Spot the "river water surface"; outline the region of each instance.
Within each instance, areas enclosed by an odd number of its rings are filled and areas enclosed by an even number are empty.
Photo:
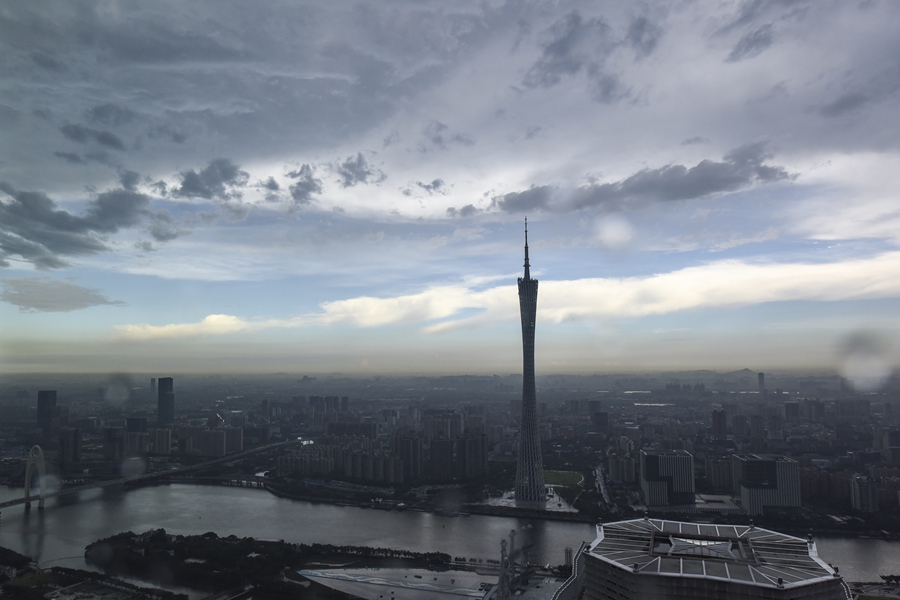
[[[595,539],[595,526],[584,524],[485,516],[445,517],[417,511],[392,512],[290,500],[274,496],[265,490],[235,487],[168,485],[126,491],[109,489],[84,491],[80,495],[48,500],[46,510],[25,512],[22,506],[4,509],[0,526],[0,544],[32,557],[43,566],[59,565],[86,569],[82,554],[87,543],[125,531],[141,532],[162,527],[171,533],[189,535],[213,531],[221,536],[233,535],[305,543],[322,543],[407,549],[413,551],[438,551],[469,558],[499,559],[500,541],[513,529],[520,529],[533,545],[532,562],[563,564],[565,547],[577,548],[581,542]],[[900,543],[873,539],[817,538],[819,554],[827,562],[835,564],[849,581],[877,581],[879,574],[900,573]],[[21,496],[23,489],[0,487],[0,501]]]

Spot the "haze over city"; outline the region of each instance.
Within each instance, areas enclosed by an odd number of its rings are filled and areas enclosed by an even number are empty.
[[[507,374],[522,369],[515,277],[521,275],[524,216],[529,222],[533,276],[540,279],[536,356],[538,374],[625,372],[674,369],[813,369],[880,379],[896,364],[900,281],[900,227],[896,190],[900,56],[897,3],[770,1],[637,4],[614,2],[511,3],[497,2],[292,3],[160,2],[7,3],[0,12],[0,280],[3,372],[275,372],[375,374]]]

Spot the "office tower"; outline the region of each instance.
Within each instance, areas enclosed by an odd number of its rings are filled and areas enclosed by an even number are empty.
[[[600,433],[607,434],[609,429],[609,412],[596,412],[591,415],[592,424],[596,430]]]
[[[879,511],[879,502],[877,481],[873,478],[860,475],[855,475],[851,481],[851,504],[853,509],[862,512],[873,513]]]
[[[719,493],[726,493],[731,491],[733,486],[732,466],[732,462],[730,458],[707,458],[705,466],[707,482]]]
[[[763,415],[758,414],[754,414],[749,416],[749,433],[751,438],[764,438],[766,433],[767,421]]]
[[[732,417],[732,428],[735,438],[743,438],[748,436],[749,432],[749,427],[747,415],[737,414]]]
[[[157,382],[156,378],[151,378],[150,381],[150,389],[151,397],[153,396],[152,395],[156,394],[156,390]]]
[[[722,440],[726,439],[727,435],[726,414],[724,409],[718,408],[712,411],[712,437],[718,440]]]
[[[640,457],[640,473],[641,485],[644,495],[644,501],[647,506],[658,506],[691,504],[695,501],[694,470],[694,460],[691,454],[682,450],[663,451],[649,450],[641,450]]]
[[[174,392],[173,377],[158,378],[158,426],[163,427],[174,423],[175,411]]]
[[[760,515],[771,510],[782,510],[799,508],[801,504],[800,495],[800,487],[799,464],[792,459],[779,455],[741,454],[732,457],[733,494],[740,498],[741,506],[748,515]]]
[[[758,375],[758,391],[761,395],[766,393],[765,380],[765,373],[760,372]]]
[[[44,390],[38,392],[37,417],[37,425],[45,439],[50,439],[48,438],[59,426],[59,411],[57,405],[57,392],[54,390]]]
[[[66,427],[59,430],[59,438],[58,457],[60,469],[65,473],[71,470],[81,459],[82,438],[79,428],[70,428]]]
[[[516,477],[515,499],[517,504],[542,503],[546,502],[546,498],[539,433],[537,424],[536,391],[534,365],[534,347],[538,286],[538,280],[531,278],[529,261],[526,218],[525,230],[524,267],[524,277],[518,279],[518,287],[523,345],[523,388]]]
[[[126,431],[124,428],[112,427],[104,429],[103,436],[103,451],[104,459],[108,461],[117,462],[125,458],[126,442]]]
[[[796,600],[801,599],[846,600],[845,584],[835,569],[819,558],[815,542],[755,526],[702,524],[643,518],[599,525],[596,539],[576,560],[584,572],[583,600],[654,600],[673,599],[712,600]]]

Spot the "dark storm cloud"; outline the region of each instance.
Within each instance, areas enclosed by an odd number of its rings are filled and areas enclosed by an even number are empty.
[[[92,129],[76,124],[68,124],[60,127],[60,132],[69,140],[79,143],[86,143],[92,140],[104,146],[121,151],[125,150],[124,142],[116,136],[110,132]]]
[[[550,203],[554,190],[551,186],[532,186],[528,190],[510,193],[494,198],[491,205],[500,209],[506,212],[518,213],[532,211],[537,209],[546,210],[550,209]]]
[[[97,122],[112,126],[119,126],[129,122],[135,119],[137,115],[134,111],[111,103],[108,103],[96,106],[87,111],[86,118],[92,122]]]
[[[727,58],[725,62],[736,62],[755,57],[759,55],[773,44],[774,40],[771,24],[766,24],[744,35],[736,44]]]
[[[178,144],[183,144],[188,140],[188,135],[182,131],[173,128],[167,124],[152,127],[148,133],[148,137],[152,139],[163,139]]]
[[[556,22],[549,29],[549,40],[543,47],[542,55],[529,69],[522,83],[528,87],[551,87],[560,82],[563,76],[576,74],[593,59],[603,60],[612,47],[610,27],[602,19],[591,19],[586,22],[576,10]],[[594,47],[602,52],[594,58]]]
[[[125,305],[120,301],[113,301],[105,297],[99,290],[82,287],[70,282],[43,278],[2,279],[2,291],[0,291],[0,300],[18,306],[21,312],[69,312],[99,305]]]
[[[304,164],[298,169],[290,172],[286,175],[296,181],[288,187],[294,203],[301,205],[309,205],[314,194],[321,194],[323,190],[321,180],[315,177],[314,172],[314,168],[308,164]]]
[[[120,183],[124,189],[130,191],[135,191],[137,185],[139,181],[140,177],[139,173],[129,170],[124,170],[119,173]]]
[[[188,234],[187,230],[180,228],[175,225],[174,220],[168,213],[162,212],[158,212],[150,214],[148,232],[157,242],[166,242]]]
[[[428,144],[419,148],[424,152],[428,151],[429,145],[437,149],[446,150],[449,144],[456,144],[464,146],[472,146],[475,142],[468,136],[464,134],[449,134],[447,125],[438,121],[433,121],[423,129],[423,134]]]
[[[850,92],[839,97],[819,109],[819,113],[826,117],[836,117],[848,113],[856,111],[869,102],[871,98],[863,93],[857,92]]]
[[[768,183],[791,178],[790,174],[782,167],[766,165],[764,161],[770,158],[763,143],[751,143],[727,153],[721,162],[705,160],[690,168],[680,165],[669,165],[655,169],[644,169],[625,179],[614,183],[593,184],[579,188],[568,198],[553,202],[556,190],[549,186],[533,186],[526,191],[507,194],[493,199],[492,206],[507,212],[520,213],[537,209],[562,212],[593,208],[602,206],[615,207],[628,202],[659,202],[697,199],[746,188],[755,183]]]
[[[573,76],[583,71],[592,85],[593,96],[597,101],[608,104],[627,97],[630,91],[623,86],[619,75],[607,71],[604,66],[608,58],[623,43],[616,39],[610,27],[603,19],[595,18],[585,20],[578,11],[573,11],[565,17],[555,22],[547,32],[548,41],[543,46],[542,56],[527,70],[522,84],[530,88],[549,88],[555,86],[566,76]],[[660,34],[647,19],[633,22],[626,39],[636,50],[640,57],[652,52]]]
[[[270,202],[277,202],[282,199],[278,193],[281,189],[281,187],[277,181],[271,175],[265,180],[259,181],[256,185],[256,187],[263,190],[265,194],[265,199]]]
[[[335,170],[341,178],[341,185],[346,188],[351,187],[359,183],[367,183],[383,181],[386,177],[381,171],[369,165],[362,153],[358,153],[356,157],[349,157],[343,162],[338,165]]]
[[[634,19],[630,25],[627,34],[626,39],[629,44],[635,51],[639,58],[645,57],[652,53],[655,49],[663,32],[659,26],[651,21],[645,15]]]
[[[442,179],[436,179],[427,184],[419,181],[416,182],[416,185],[430,194],[438,192],[443,188],[445,184]]]
[[[241,195],[235,188],[245,187],[250,175],[226,158],[214,159],[206,168],[198,172],[191,169],[180,173],[181,182],[179,187],[172,191],[173,195],[183,197],[197,197],[207,199],[228,199]]]
[[[160,196],[166,196],[168,192],[168,187],[165,182],[161,180],[153,183],[149,186],[154,192]]]
[[[449,207],[446,212],[449,217],[459,217],[466,218],[474,215],[482,211],[477,208],[472,204],[468,204],[458,209],[454,207]]]
[[[100,194],[87,204],[87,211],[80,217],[58,208],[54,201],[42,192],[19,191],[6,183],[0,183],[0,190],[10,198],[8,202],[0,202],[0,222],[4,223],[0,235],[0,264],[8,266],[7,257],[18,256],[40,268],[58,268],[68,265],[62,257],[96,254],[108,249],[100,236],[135,227],[145,222],[151,225],[171,223],[171,217],[166,213],[149,210],[149,196],[125,189],[112,190]]]
[[[31,52],[31,59],[39,66],[45,69],[56,72],[62,72],[66,70],[66,65],[57,57],[46,52],[38,51]]]
[[[719,31],[719,33],[726,33],[758,22],[762,20],[770,20],[774,17],[783,20],[802,17],[810,4],[809,0],[746,0],[741,3],[736,12]]]
[[[54,152],[54,156],[61,158],[72,164],[85,164],[86,161],[79,155],[75,153],[57,152]]]

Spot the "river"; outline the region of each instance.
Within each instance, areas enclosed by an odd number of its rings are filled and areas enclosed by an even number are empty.
[[[222,536],[233,535],[299,542],[400,548],[415,551],[439,551],[469,558],[499,558],[499,543],[513,529],[520,529],[534,547],[532,561],[561,565],[567,545],[576,550],[581,542],[594,539],[595,527],[585,524],[472,515],[468,517],[445,517],[416,511],[392,512],[282,499],[260,489],[185,485],[176,484],[142,488],[130,491],[110,489],[85,491],[79,495],[48,500],[46,510],[25,512],[21,505],[3,510],[0,522],[0,544],[36,559],[43,566],[60,565],[84,569],[83,548],[91,542],[124,531],[140,532],[161,527],[172,533],[190,535],[212,531]],[[873,539],[821,538],[816,539],[821,558],[840,567],[841,573],[850,581],[878,581],[878,575],[900,572],[900,543]],[[22,489],[0,487],[0,500],[22,496]]]

